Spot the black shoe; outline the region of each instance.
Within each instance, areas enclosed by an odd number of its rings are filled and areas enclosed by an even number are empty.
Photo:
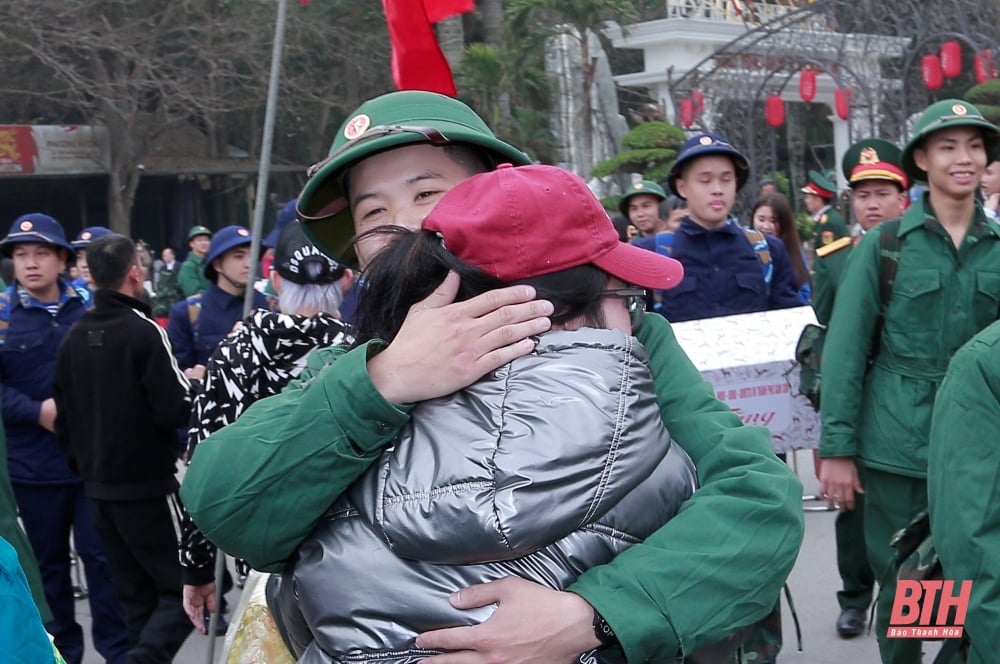
[[[837,620],[836,625],[838,634],[843,638],[852,638],[860,635],[864,632],[865,626],[865,613],[863,609],[855,608],[848,608],[842,610]]]

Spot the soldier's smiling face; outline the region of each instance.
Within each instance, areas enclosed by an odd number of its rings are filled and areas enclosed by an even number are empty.
[[[917,166],[926,173],[928,184],[932,194],[955,198],[965,198],[973,195],[980,184],[987,162],[986,150],[981,131],[977,128],[960,126],[940,130],[925,138],[921,146],[916,148],[913,153],[913,159]]]

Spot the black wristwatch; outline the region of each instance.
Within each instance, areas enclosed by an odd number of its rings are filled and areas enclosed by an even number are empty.
[[[618,644],[618,639],[611,627],[603,617],[594,609],[593,627],[595,635],[603,648]]]

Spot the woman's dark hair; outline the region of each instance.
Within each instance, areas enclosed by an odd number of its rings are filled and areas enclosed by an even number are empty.
[[[535,287],[538,298],[553,302],[552,322],[558,324],[582,316],[588,325],[602,328],[605,324],[601,306],[601,293],[606,289],[608,275],[595,266],[585,265],[554,273],[508,283],[460,260],[446,250],[440,236],[428,231],[413,231],[397,226],[384,226],[360,235],[358,241],[373,235],[384,234],[394,236],[388,246],[379,252],[371,262],[363,275],[363,288],[356,314],[356,347],[372,339],[392,340],[398,332],[411,307],[428,296],[438,287],[449,271],[454,271],[461,277],[457,301],[463,301],[490,290],[515,284],[529,284]]]
[[[750,217],[752,226],[757,209],[766,206],[771,208],[778,228],[777,237],[781,240],[785,247],[789,257],[795,278],[796,285],[800,288],[811,281],[809,270],[806,265],[797,228],[789,201],[782,193],[773,193],[762,196],[755,204]]]

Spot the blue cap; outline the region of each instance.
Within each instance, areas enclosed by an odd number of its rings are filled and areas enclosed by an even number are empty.
[[[74,249],[86,248],[89,243],[95,239],[113,234],[108,228],[100,226],[91,226],[83,229],[71,244]]]
[[[728,139],[715,133],[705,132],[694,135],[684,142],[668,175],[668,183],[672,193],[679,196],[675,183],[680,176],[683,165],[687,162],[699,157],[711,155],[720,155],[730,157],[734,164],[737,180],[737,192],[746,182],[749,175],[749,163],[746,157],[732,146]]]
[[[274,248],[277,244],[279,235],[283,229],[296,219],[296,211],[297,197],[287,202],[278,213],[276,223],[273,229],[264,238],[261,243],[262,247],[269,248]]]
[[[3,252],[9,255],[13,245],[20,243],[42,243],[64,248],[72,255],[76,255],[74,248],[66,239],[64,229],[58,221],[52,217],[41,213],[29,213],[19,217],[14,221],[8,234],[0,243]]]
[[[219,230],[212,238],[210,246],[205,258],[204,267],[204,275],[210,280],[214,281],[217,273],[211,264],[226,252],[237,247],[251,244],[252,238],[250,231],[244,227],[236,225],[232,225]]]

